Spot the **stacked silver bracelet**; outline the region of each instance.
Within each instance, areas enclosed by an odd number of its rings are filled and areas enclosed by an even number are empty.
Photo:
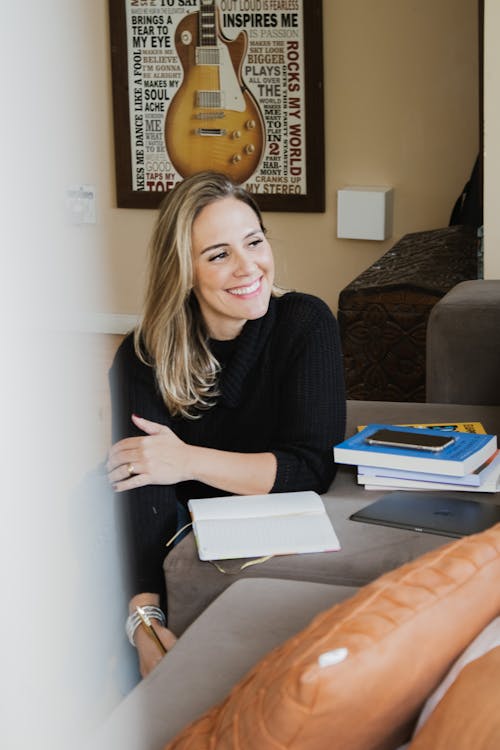
[[[128,639],[132,646],[136,646],[134,639],[135,632],[142,622],[139,612],[135,611],[128,616],[125,628]],[[159,607],[152,605],[143,605],[141,608],[145,615],[150,618],[157,620],[161,626],[166,627],[166,618],[164,612]]]

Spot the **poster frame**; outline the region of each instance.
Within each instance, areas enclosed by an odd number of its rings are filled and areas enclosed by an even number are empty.
[[[325,212],[325,170],[323,70],[323,43],[322,0],[298,0],[302,5],[304,51],[303,62],[304,99],[306,190],[301,194],[254,194],[262,211],[282,212]],[[118,208],[157,208],[165,195],[165,191],[147,190],[134,190],[132,176],[132,145],[129,113],[130,109],[128,71],[126,0],[108,0],[111,53],[111,80],[113,104],[113,121],[116,189],[116,203]]]

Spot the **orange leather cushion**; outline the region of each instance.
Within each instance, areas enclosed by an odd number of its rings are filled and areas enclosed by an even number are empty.
[[[500,743],[500,645],[465,666],[409,746],[409,750],[482,750],[499,750]]]
[[[451,664],[472,640],[500,611],[500,523],[492,529],[452,542],[384,575],[362,589],[352,598],[319,615],[301,632],[261,660],[231,692],[226,700],[188,727],[166,746],[171,750],[275,750],[282,747],[291,750],[332,750],[392,750],[409,737],[411,727],[425,699],[441,680]],[[348,650],[347,659],[328,667],[319,667],[318,658],[324,653],[343,648]]]

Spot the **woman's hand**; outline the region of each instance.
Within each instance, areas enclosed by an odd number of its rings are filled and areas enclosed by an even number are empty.
[[[107,465],[108,478],[115,490],[120,492],[151,484],[171,485],[191,478],[188,467],[191,446],[179,439],[171,429],[163,425],[132,415],[133,423],[146,434],[143,436],[126,438],[113,445],[109,453]]]
[[[119,492],[147,485],[172,485],[182,481],[195,480],[233,494],[266,494],[271,491],[277,473],[277,459],[272,452],[254,453],[240,453],[187,444],[177,437],[171,429],[132,414],[133,423],[146,434],[139,437],[125,438],[111,447],[107,464],[108,478],[114,489]]]
[[[141,625],[136,630],[134,636],[134,640],[138,652],[140,673],[143,678],[160,662],[164,655],[161,652],[157,644]],[[158,621],[152,619],[151,622],[157,635],[167,651],[168,652],[176,642],[176,638],[170,630],[161,626]]]
[[[133,637],[134,643],[138,652],[140,674],[143,678],[160,662],[164,655],[159,648],[158,644],[141,624],[135,630]],[[150,617],[152,626],[156,634],[165,648],[167,652],[173,647],[177,639],[175,635],[168,629],[162,626],[158,620]],[[159,604],[159,595],[147,592],[137,594],[129,601],[129,613],[134,612],[137,606],[143,606],[152,605],[158,608]]]

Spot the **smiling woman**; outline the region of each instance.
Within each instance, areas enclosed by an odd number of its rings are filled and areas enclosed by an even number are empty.
[[[259,209],[252,196],[222,175],[206,171],[188,178],[169,193],[161,205],[151,245],[148,285],[141,324],[121,344],[111,370],[114,444],[108,458],[109,482],[122,494],[129,550],[131,596],[128,629],[130,639],[138,649],[142,674],[148,673],[163,655],[141,624],[135,608],[144,605],[153,619],[155,631],[168,651],[176,641],[167,627],[164,612],[166,601],[162,569],[166,541],[175,533],[189,498],[229,494],[261,494],[309,489],[325,493],[335,473],[331,447],[344,438],[345,398],[337,324],[328,307],[318,298],[293,292],[281,293],[274,285],[274,261]]]

